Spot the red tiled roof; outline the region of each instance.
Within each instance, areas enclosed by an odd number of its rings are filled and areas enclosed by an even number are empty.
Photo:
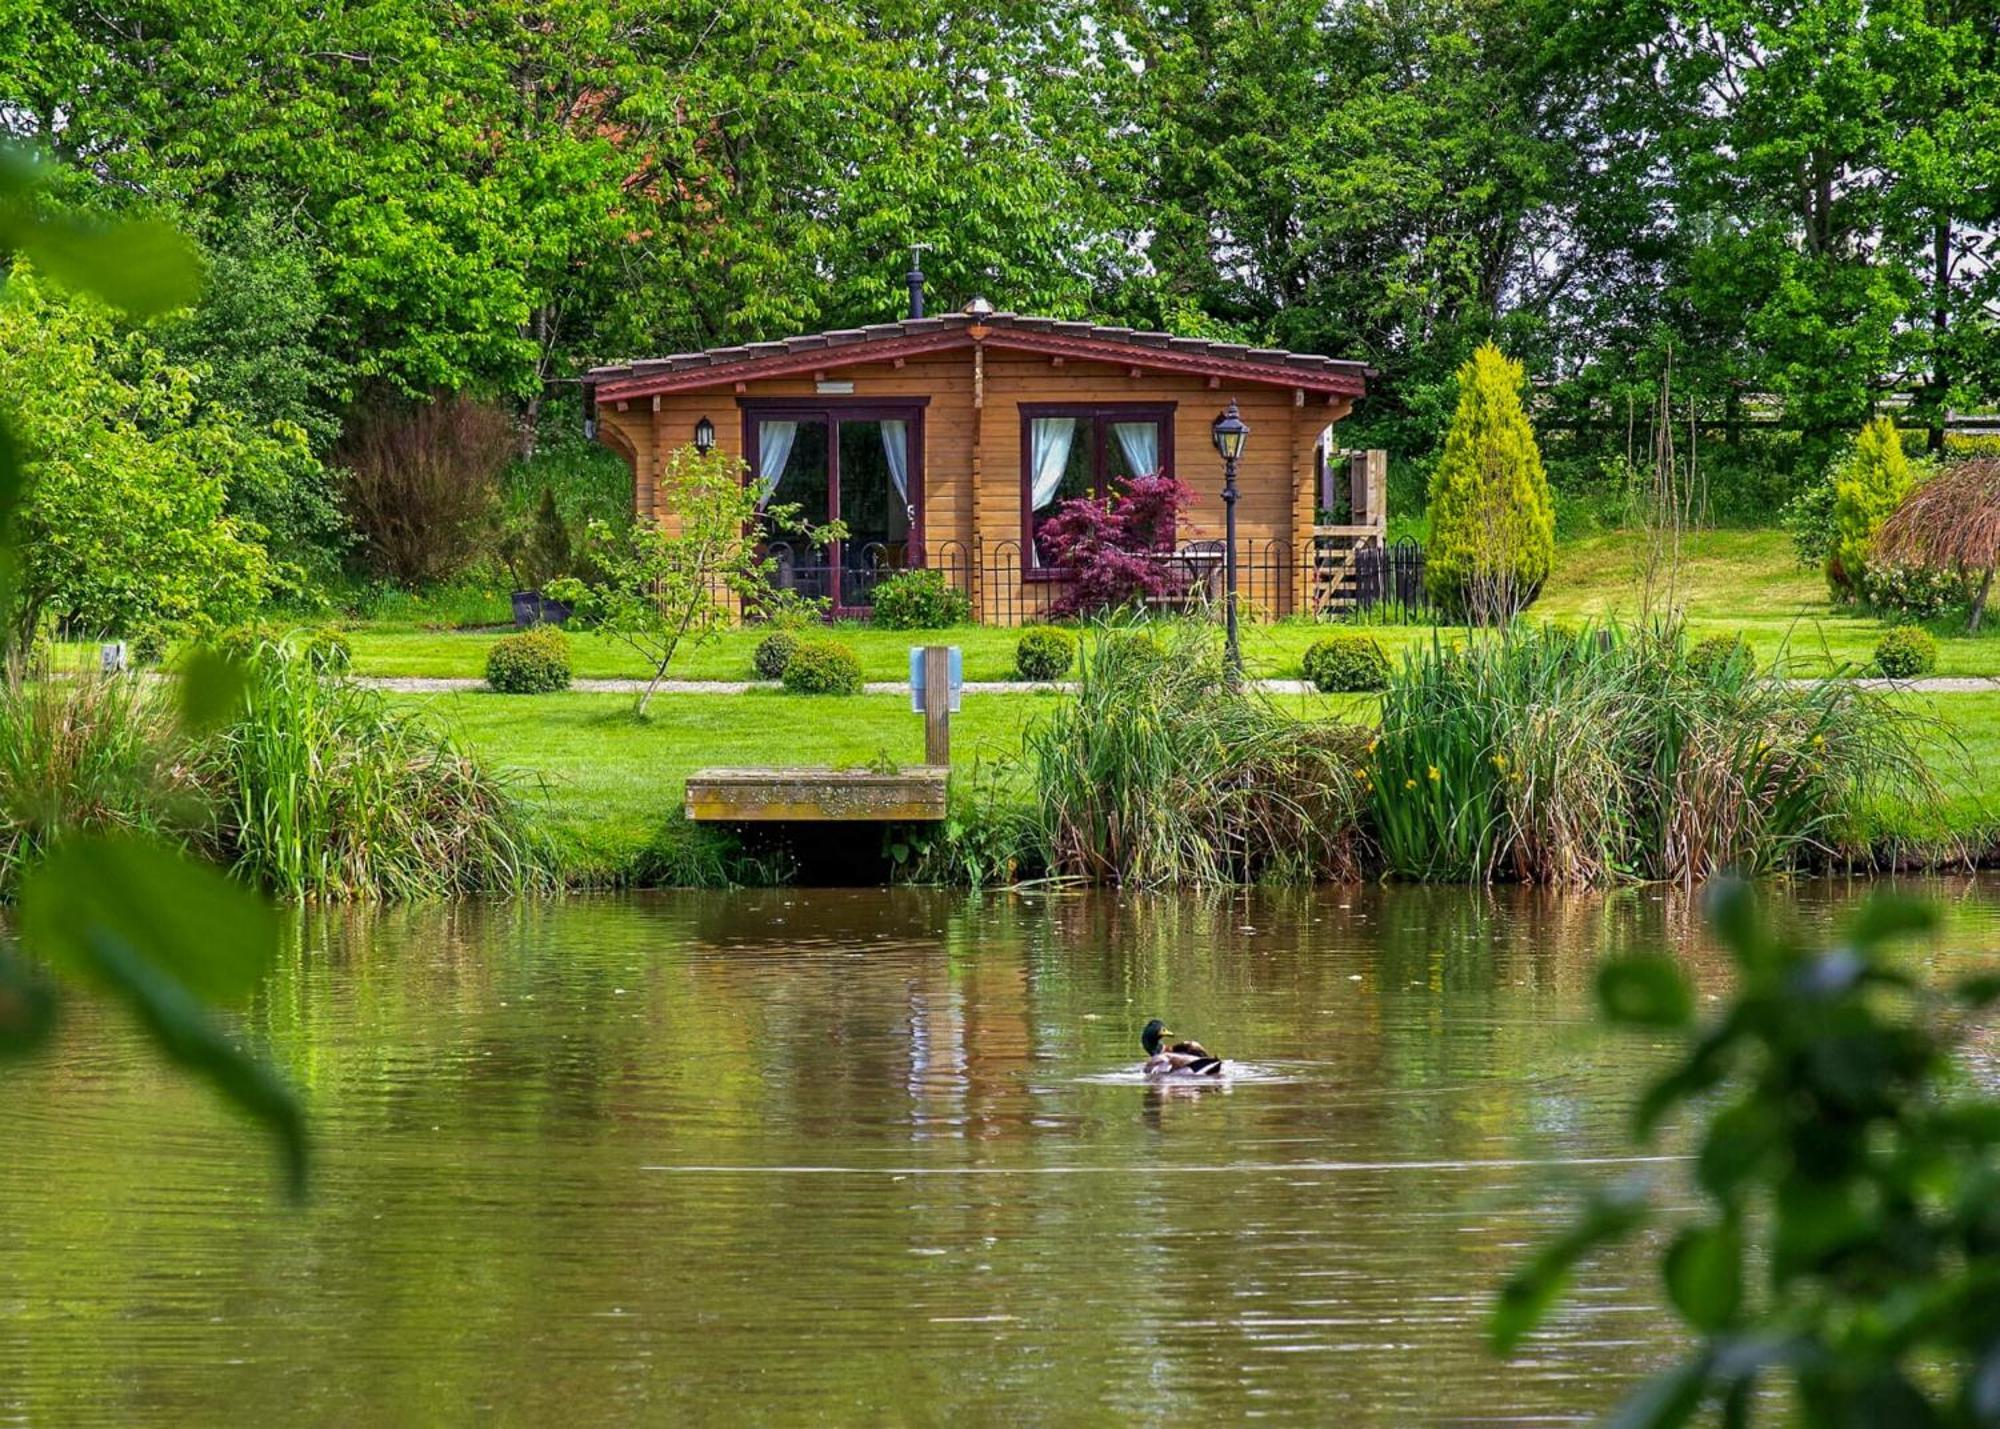
[[[1149,369],[1188,372],[1349,396],[1361,396],[1372,370],[1364,363],[1302,353],[1012,313],[954,313],[600,366],[586,373],[583,380],[596,385],[598,400],[615,400],[934,352],[983,342],[987,346],[1127,364]]]

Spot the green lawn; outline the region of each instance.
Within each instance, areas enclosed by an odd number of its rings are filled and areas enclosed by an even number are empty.
[[[1866,664],[1885,626],[1877,618],[1831,607],[1820,576],[1795,565],[1788,537],[1780,531],[1699,532],[1684,541],[1680,596],[1695,636],[1741,631],[1765,659],[1788,649],[1803,673]],[[1633,533],[1612,533],[1565,544],[1558,552],[1556,570],[1534,612],[1543,618],[1577,621],[1638,613],[1643,542]],[[409,623],[375,623],[351,629],[357,672],[364,674],[480,678],[487,650],[500,633],[425,629]],[[842,623],[831,632],[855,647],[870,680],[902,680],[907,674],[907,651],[913,644],[950,643],[962,646],[968,680],[1011,679],[1015,631],[968,627],[932,632],[889,631]],[[1244,627],[1245,666],[1256,676],[1297,677],[1304,649],[1330,627],[1298,621]],[[675,663],[677,679],[750,679],[750,655],[761,633],[737,629]],[[1940,675],[2000,674],[2000,626],[1978,638],[1967,638],[1952,627],[1939,627]],[[650,673],[624,648],[588,634],[576,638],[576,674],[586,678],[638,677]],[[1394,654],[1412,642],[1462,638],[1462,632],[1419,626],[1364,626]]]

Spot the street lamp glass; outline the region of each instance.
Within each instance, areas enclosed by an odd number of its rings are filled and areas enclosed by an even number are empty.
[[[1224,412],[1217,417],[1212,428],[1213,441],[1219,453],[1228,461],[1236,461],[1241,457],[1249,432],[1249,426],[1241,420],[1236,403],[1232,400]]]

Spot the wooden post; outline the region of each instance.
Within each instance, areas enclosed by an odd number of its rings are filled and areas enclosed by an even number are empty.
[[[950,762],[950,647],[928,646],[923,649],[923,663],[925,694],[925,763],[932,766],[948,766]]]

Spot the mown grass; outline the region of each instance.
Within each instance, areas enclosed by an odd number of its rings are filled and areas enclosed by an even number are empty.
[[[429,711],[443,718],[472,751],[501,771],[521,774],[520,792],[544,811],[562,848],[570,876],[587,881],[619,881],[657,840],[661,828],[679,815],[686,775],[705,766],[812,765],[862,767],[886,757],[902,765],[922,762],[922,723],[905,696],[810,697],[760,691],[741,695],[659,695],[646,719],[634,718],[629,696],[571,692],[539,696],[507,696],[471,691],[394,696],[401,706]],[[968,698],[952,724],[953,767],[964,770],[1016,754],[1024,722],[1059,697],[1030,694]]]
[[[1798,674],[1866,665],[1886,624],[1876,617],[1831,606],[1820,575],[1797,567],[1788,536],[1772,529],[1697,532],[1684,540],[1680,591],[1691,638],[1740,631],[1765,662],[1787,650]],[[1539,619],[1569,621],[1636,616],[1643,541],[1636,533],[1618,532],[1580,538],[1559,548],[1554,575],[1532,614]],[[409,618],[362,622],[352,627],[356,671],[363,674],[480,678],[487,648],[504,632],[436,629],[443,605],[420,616],[413,605]],[[907,674],[907,650],[912,644],[949,643],[962,647],[968,680],[1010,680],[1017,631],[967,626],[936,632],[888,631],[841,623],[832,632],[855,647],[870,681],[902,680]],[[1304,650],[1327,629],[1309,621],[1246,625],[1245,668],[1257,677],[1298,677]],[[760,632],[741,629],[686,657],[673,672],[678,678],[735,680],[751,678],[751,656]],[[1949,624],[1938,627],[1941,675],[2000,675],[2000,621],[1989,632],[1970,638]],[[577,676],[585,678],[635,678],[647,674],[631,656],[606,642],[581,634],[576,642]],[[1433,636],[1429,626],[1363,626],[1393,655]],[[93,651],[78,647],[72,659],[95,658]],[[1445,639],[1463,640],[1466,632],[1446,629]]]

